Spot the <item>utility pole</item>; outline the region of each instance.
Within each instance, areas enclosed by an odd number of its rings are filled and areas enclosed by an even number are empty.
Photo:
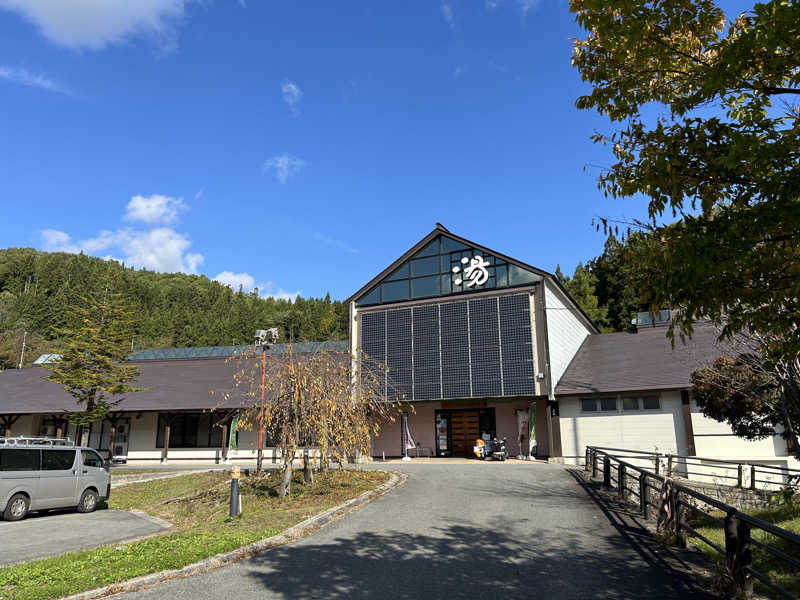
[[[22,369],[23,364],[23,360],[26,347],[26,342],[27,332],[28,331],[24,330],[23,338],[22,347],[18,369]]]

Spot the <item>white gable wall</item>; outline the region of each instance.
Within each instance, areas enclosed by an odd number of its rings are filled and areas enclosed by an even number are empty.
[[[580,313],[557,287],[545,281],[546,314],[549,349],[550,353],[550,372],[552,384],[555,387],[586,337],[592,332]]]

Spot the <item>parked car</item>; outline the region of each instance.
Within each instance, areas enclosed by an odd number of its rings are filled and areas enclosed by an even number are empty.
[[[77,446],[68,441],[60,440],[56,441],[46,438],[0,438],[0,512],[5,520],[16,521],[25,517],[29,511],[75,507],[80,512],[93,512],[99,502],[108,498],[110,494],[110,465],[93,448]]]

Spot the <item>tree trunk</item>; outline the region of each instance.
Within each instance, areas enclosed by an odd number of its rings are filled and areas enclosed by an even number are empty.
[[[167,463],[168,459],[169,444],[170,432],[170,423],[168,420],[165,425],[164,445],[162,451],[161,463]]]
[[[294,453],[293,449],[289,449],[284,456],[284,466],[282,480],[280,485],[279,496],[284,499],[290,493],[293,470],[293,465]]]
[[[304,449],[303,459],[304,481],[305,485],[313,485],[314,481],[313,469],[310,463],[308,453],[308,448]]]
[[[113,450],[115,441],[116,433],[116,429],[117,419],[114,419],[111,424],[108,451],[108,460],[112,462],[113,456]]]

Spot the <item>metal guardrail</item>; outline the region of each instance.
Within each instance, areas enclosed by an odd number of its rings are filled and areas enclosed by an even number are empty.
[[[0,446],[56,446],[74,447],[75,443],[68,437],[63,438],[49,437],[26,437],[20,436],[16,437],[0,436]]]
[[[699,538],[725,557],[726,569],[746,598],[752,598],[754,578],[783,597],[798,600],[797,596],[753,569],[752,547],[756,546],[794,568],[800,570],[800,559],[752,537],[752,529],[760,530],[787,542],[800,554],[800,536],[743,512],[723,502],[683,485],[657,472],[657,466],[652,471],[624,460],[630,456],[640,459],[645,457],[651,458],[655,453],[587,446],[585,470],[591,472],[594,479],[602,469],[603,486],[610,490],[614,481],[620,501],[627,502],[630,495],[637,500],[642,517],[648,520],[652,516],[651,509],[661,510],[660,503],[653,502],[665,489],[669,491],[666,500],[670,509],[671,521],[678,544],[686,548],[688,536]],[[723,526],[725,537],[724,549],[693,528],[686,520],[689,510],[699,514],[710,521]],[[724,519],[717,517],[691,501],[692,499],[725,513]],[[656,455],[656,466],[664,455]],[[624,452],[625,456],[619,456],[611,452]],[[612,469],[616,470],[616,479],[612,478]],[[667,480],[671,486],[663,486]]]
[[[690,480],[694,475],[696,481],[709,480],[715,483],[724,479],[731,487],[755,489],[766,489],[773,491],[779,488],[791,488],[800,492],[800,469],[792,469],[787,467],[771,465],[750,461],[735,461],[708,457],[688,456],[670,453],[663,453],[596,446],[591,446],[596,449],[612,453],[619,458],[628,458],[632,460],[646,460],[653,463],[656,475],[664,472],[670,476],[685,477]]]

